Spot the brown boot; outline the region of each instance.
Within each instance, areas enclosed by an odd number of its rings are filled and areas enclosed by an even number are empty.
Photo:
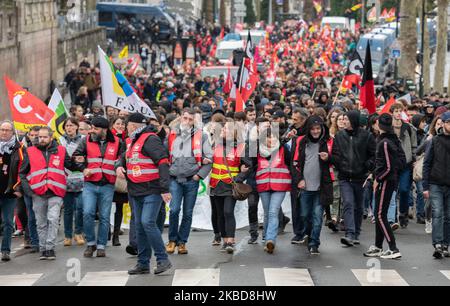
[[[176,247],[176,243],[172,241],[169,241],[169,242],[166,247],[166,252],[169,254],[173,254],[175,251]]]
[[[178,254],[183,255],[189,254],[188,253],[188,251],[185,244],[183,243],[181,243],[178,247]]]

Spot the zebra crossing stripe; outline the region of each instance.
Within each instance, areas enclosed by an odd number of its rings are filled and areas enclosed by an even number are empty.
[[[266,284],[268,286],[314,286],[314,283],[312,279],[308,270],[306,269],[271,268],[265,268],[264,272]]]
[[[409,284],[394,270],[368,269],[352,269],[353,273],[358,280],[362,286],[409,286]]]
[[[441,270],[440,272],[448,279],[450,280],[450,270]]]
[[[128,283],[129,276],[127,271],[110,271],[106,272],[88,272],[78,285],[79,286],[124,286]]]
[[[172,283],[172,286],[219,286],[220,276],[220,269],[176,269],[175,272]]]
[[[1,275],[0,278],[0,286],[32,286],[41,278],[43,274],[23,274],[21,275]]]

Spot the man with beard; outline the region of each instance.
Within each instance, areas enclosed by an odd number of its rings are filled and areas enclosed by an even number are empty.
[[[35,146],[29,147],[25,152],[24,157],[19,174],[22,187],[26,195],[32,197],[33,203],[33,209],[36,216],[39,239],[39,245],[41,253],[40,260],[52,260],[56,259],[55,250],[59,225],[60,213],[66,191],[66,181],[67,177],[64,168],[72,169],[72,164],[71,159],[64,147],[57,144],[53,137],[53,131],[48,127],[42,127],[39,131],[38,135],[39,143]]]
[[[91,258],[97,250],[97,257],[106,257],[105,249],[107,242],[110,229],[110,216],[116,181],[115,164],[121,154],[125,149],[123,144],[109,129],[109,122],[104,117],[95,117],[92,122],[93,127],[90,135],[85,138],[80,144],[73,155],[77,164],[77,170],[84,172],[85,182],[82,196],[83,202],[83,216],[84,232],[86,236],[87,248],[84,253],[84,257]],[[95,233],[95,216],[98,209],[100,223],[99,223],[97,239]]]

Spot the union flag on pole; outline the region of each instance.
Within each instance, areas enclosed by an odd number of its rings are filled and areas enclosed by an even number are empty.
[[[54,116],[55,113],[47,107],[45,103],[31,94],[6,76],[4,76],[5,85],[8,93],[12,118],[16,129],[18,130],[27,132],[32,127],[37,125],[40,126],[47,126]]]

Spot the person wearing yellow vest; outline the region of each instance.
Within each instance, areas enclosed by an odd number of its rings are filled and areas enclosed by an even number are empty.
[[[163,202],[170,203],[171,195],[169,191],[169,155],[160,137],[156,134],[153,126],[147,126],[147,119],[141,114],[135,113],[130,115],[127,126],[128,134],[126,153],[122,155],[116,170],[118,177],[127,179],[128,193],[134,216],[134,221],[136,229],[138,253],[138,261],[136,266],[127,272],[131,275],[141,275],[150,273],[150,261],[153,250],[158,266],[153,270],[156,275],[163,273],[171,269],[172,265],[167,255],[161,231],[156,224]]]
[[[230,118],[222,130],[219,139],[215,141],[216,145],[214,150],[212,171],[211,175],[210,184],[211,189],[210,195],[212,210],[212,214],[216,214],[221,236],[224,242],[221,250],[230,254],[234,253],[236,222],[234,212],[236,201],[232,195],[232,184],[233,180],[240,183],[245,181],[249,170],[252,166],[252,160],[246,156],[246,147],[244,141],[237,138],[239,134],[235,123]]]
[[[37,146],[29,147],[24,153],[24,157],[19,174],[22,188],[25,194],[33,198],[33,209],[36,215],[39,240],[39,245],[41,254],[40,260],[53,260],[56,258],[55,249],[59,225],[60,213],[66,191],[66,183],[67,175],[64,168],[72,169],[72,162],[70,157],[65,148],[57,144],[53,137],[53,131],[48,127],[41,127],[38,134],[39,142]]]
[[[327,128],[326,130],[323,120],[317,116],[311,116],[306,123],[306,134],[299,143],[296,150],[294,159],[296,170],[294,174],[298,182],[298,189],[300,190],[301,218],[304,225],[303,230],[303,236],[309,236],[308,248],[311,255],[319,255],[320,237],[322,226],[324,211],[324,207],[332,204],[333,200],[333,193],[332,180],[330,170],[330,151],[328,143],[330,139]]]
[[[291,191],[291,185],[292,179],[288,165],[290,160],[288,151],[284,149],[283,145],[274,131],[270,128],[261,131],[257,158],[256,183],[256,187],[262,201],[264,212],[264,229],[266,242],[264,250],[271,255],[274,251],[279,227],[279,214],[281,206],[287,192]]]
[[[173,197],[170,203],[169,230],[169,241],[166,247],[166,251],[172,255],[175,251],[178,246],[178,254],[184,255],[188,253],[186,246],[188,240],[192,222],[192,216],[197,197],[200,180],[206,178],[210,173],[212,166],[212,149],[207,136],[203,131],[194,125],[195,110],[186,108],[183,112],[180,122],[173,127],[169,135],[168,142],[170,161],[170,191]],[[183,205],[183,215],[181,225],[179,221],[179,215]]]
[[[110,227],[110,217],[116,179],[115,164],[123,151],[126,148],[119,138],[113,135],[109,128],[109,122],[104,117],[95,117],[92,122],[93,130],[78,146],[73,155],[77,163],[78,171],[84,172],[85,182],[82,195],[83,203],[83,226],[87,243],[87,247],[84,253],[84,257],[91,258],[97,250],[96,257],[106,257],[105,248],[107,244]],[[99,222],[97,240],[95,233],[95,218],[97,210],[99,215]]]

